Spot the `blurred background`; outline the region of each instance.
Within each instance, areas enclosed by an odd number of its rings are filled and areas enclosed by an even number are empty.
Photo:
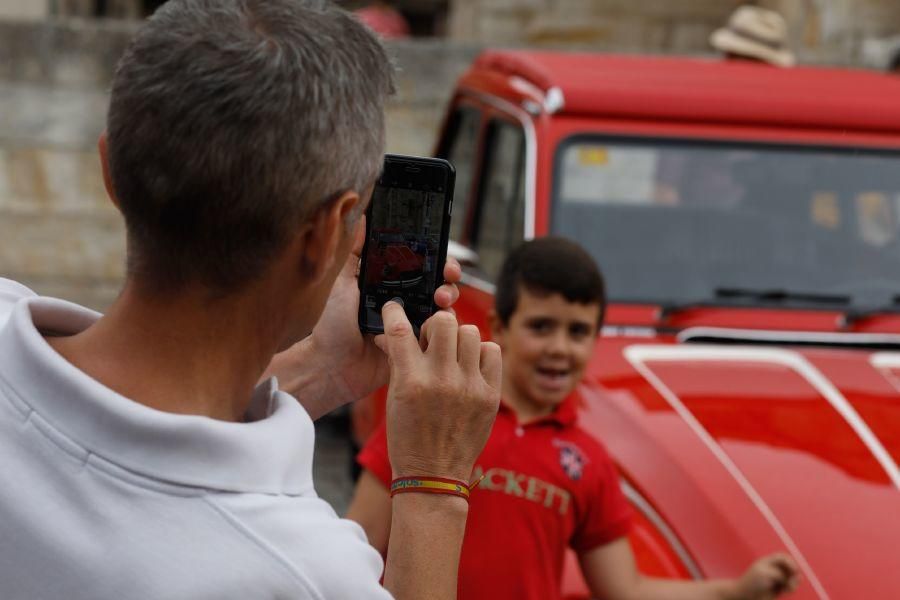
[[[0,0],[0,275],[20,281],[42,294],[63,297],[102,311],[114,299],[123,275],[124,230],[104,191],[95,150],[96,141],[104,125],[108,89],[115,63],[142,18],[164,3],[160,0]],[[384,33],[399,70],[398,93],[389,106],[389,151],[401,153],[429,155],[455,81],[483,47],[541,47],[598,51],[713,56],[708,37],[742,3],[778,10],[787,20],[791,45],[801,63],[839,65],[853,68],[885,69],[900,49],[900,0],[760,0],[752,3],[733,0],[398,0],[391,2],[352,2],[341,2]],[[346,500],[349,451],[342,439],[343,426],[339,419],[320,424],[336,433],[319,441],[330,460],[317,461],[321,492],[341,510]]]
[[[0,0],[0,240],[0,273],[13,277],[45,294],[65,297],[101,310],[111,302],[123,273],[123,233],[121,223],[105,196],[95,156],[95,142],[104,124],[107,90],[116,60],[140,20],[163,2],[159,0]],[[741,2],[734,0],[397,0],[391,4],[408,26],[409,37],[389,41],[399,69],[398,94],[389,107],[389,150],[400,153],[429,154],[454,82],[481,48],[488,46],[534,46],[604,51],[701,55],[711,53],[707,38]],[[801,62],[835,64],[866,68],[883,68],[900,44],[900,2],[896,0],[766,0],[757,3],[780,11],[789,23],[793,46]],[[349,9],[365,8],[367,2],[346,2]]]

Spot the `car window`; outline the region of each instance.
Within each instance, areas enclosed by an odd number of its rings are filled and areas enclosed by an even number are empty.
[[[474,247],[479,256],[479,267],[490,281],[494,281],[508,251],[524,239],[524,166],[525,142],[522,128],[507,121],[496,120],[489,123],[486,139],[486,163],[480,187],[481,196],[474,238]]]
[[[584,134],[562,142],[556,154],[552,232],[579,240],[601,264],[611,297],[619,301],[694,302],[721,297],[723,290],[782,290],[806,297],[846,297],[861,310],[900,306],[900,152],[689,140],[618,139]]]
[[[477,155],[479,133],[481,121],[481,112],[474,107],[460,106],[450,117],[446,136],[438,153],[439,156],[448,160],[454,165],[456,172],[453,212],[450,229],[450,238],[459,241],[465,241],[465,229]]]

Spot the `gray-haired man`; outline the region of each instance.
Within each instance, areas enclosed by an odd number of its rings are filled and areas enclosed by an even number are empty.
[[[3,598],[363,598],[388,596],[378,583],[383,566],[357,526],[341,519],[315,495],[311,478],[313,419],[390,381],[388,412],[394,474],[466,479],[484,443],[499,401],[499,350],[444,311],[425,324],[421,346],[398,304],[385,306],[386,336],[375,341],[361,337],[354,319],[359,298],[355,278],[362,213],[381,165],[384,133],[383,101],[392,88],[390,64],[376,39],[348,15],[323,0],[170,0],[140,31],[118,66],[100,151],[108,192],[123,214],[127,229],[128,276],[122,293],[104,317],[60,300],[41,298],[16,283],[0,279],[0,583]],[[393,504],[394,531],[384,584],[398,598],[455,598],[456,568],[468,508],[464,499],[450,495],[400,494]],[[456,300],[459,266],[450,262],[435,301],[446,308]],[[296,399],[277,389],[273,374]]]

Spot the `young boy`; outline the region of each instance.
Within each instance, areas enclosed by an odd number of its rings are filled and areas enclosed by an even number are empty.
[[[604,281],[591,257],[579,245],[561,238],[546,237],[524,243],[507,257],[498,280],[495,309],[489,317],[493,338],[501,347],[503,356],[503,400],[489,440],[476,464],[473,480],[485,477],[473,492],[460,563],[458,597],[465,600],[506,598],[543,600],[559,598],[565,551],[569,545],[577,552],[592,595],[607,599],[768,599],[797,586],[797,571],[791,558],[783,555],[768,556],[754,564],[740,579],[701,582],[655,579],[639,575],[627,537],[630,525],[630,509],[620,490],[618,474],[604,447],[576,424],[576,388],[592,355],[605,311]],[[389,536],[391,512],[388,490],[392,475],[383,427],[375,433],[357,458],[364,469],[347,517],[361,523],[371,544],[384,554]]]

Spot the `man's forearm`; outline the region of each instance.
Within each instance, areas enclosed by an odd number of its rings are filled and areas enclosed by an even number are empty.
[[[278,379],[280,389],[295,397],[308,413],[313,421],[342,405],[356,400],[344,382],[334,375],[333,365],[317,364],[317,354],[310,336],[297,344],[289,350],[275,355],[263,375],[262,380],[274,376]]]
[[[392,524],[384,580],[385,586],[397,600],[418,600],[425,597],[434,600],[456,600],[458,568],[468,509],[468,503],[463,498],[447,495],[408,493],[396,495],[392,501]]]

